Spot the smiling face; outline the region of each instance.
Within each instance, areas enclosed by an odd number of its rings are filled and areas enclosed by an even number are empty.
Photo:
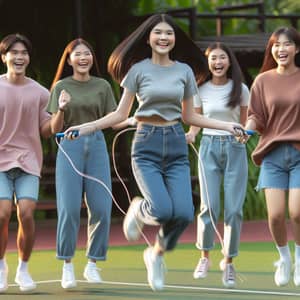
[[[294,67],[295,65],[295,56],[297,52],[298,54],[298,50],[294,42],[288,38],[285,34],[280,34],[277,39],[272,46],[271,52],[273,57],[277,64],[280,68],[288,69],[290,67]]]
[[[213,78],[223,79],[227,79],[227,72],[230,66],[230,60],[228,54],[223,50],[219,48],[214,48],[216,49],[211,50],[208,56],[208,61],[209,69],[211,73]]]
[[[5,63],[7,67],[7,73],[10,74],[18,76],[25,76],[27,66],[29,65],[30,59],[29,53],[27,49],[24,44],[20,42],[16,42],[16,43],[12,45],[8,51],[4,54],[2,55],[2,59],[3,63]]]
[[[152,49],[152,54],[161,56],[168,55],[170,51],[174,48],[175,44],[175,35],[174,30],[168,23],[164,22],[160,22],[151,30],[148,43],[149,43]]]
[[[69,65],[73,67],[74,76],[78,75],[81,76],[89,75],[89,72],[93,64],[93,56],[91,51],[87,46],[83,44],[78,44],[70,54],[70,56],[68,60]]]

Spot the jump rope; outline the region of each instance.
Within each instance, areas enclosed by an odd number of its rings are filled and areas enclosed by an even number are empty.
[[[102,186],[103,186],[112,199],[113,202],[122,214],[126,216],[126,212],[122,209],[113,195],[111,190],[107,187],[105,183],[99,179],[89,175],[85,174],[78,170],[72,160],[60,144],[60,140],[65,138],[65,133],[56,133],[56,143],[61,152],[63,153],[76,173],[81,176],[96,182]],[[212,211],[210,202],[210,198],[208,192],[208,188],[206,179],[204,169],[203,163],[199,156],[198,152],[193,143],[189,144],[197,156],[200,169],[200,171],[203,175],[202,174],[202,179],[207,199],[207,202],[209,213],[213,228],[219,240],[221,245],[222,252],[224,255],[224,245],[222,237],[219,231],[212,215]],[[120,182],[123,187],[125,192],[128,199],[129,204],[131,204],[131,197],[128,190],[126,185],[119,173],[117,167],[115,157],[115,147],[118,139],[120,135],[129,131],[135,131],[137,127],[133,127],[124,129],[117,133],[114,138],[112,144],[112,160],[115,173]],[[137,225],[141,234],[148,246],[151,246],[151,243],[143,232],[137,221],[135,225]],[[241,128],[235,128],[238,130],[242,130],[243,134],[247,134],[249,137],[255,133],[253,130],[244,130]],[[76,130],[71,132],[71,136],[75,138],[79,136],[79,132]]]

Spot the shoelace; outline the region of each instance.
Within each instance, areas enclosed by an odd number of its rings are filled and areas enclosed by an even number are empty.
[[[225,272],[225,277],[226,281],[232,281],[234,282],[236,277],[236,273],[234,267],[230,264],[226,267]]]
[[[90,266],[89,271],[93,278],[94,277],[100,277],[99,271],[100,273],[101,269],[102,268],[95,267],[91,267]]]
[[[64,279],[67,281],[73,281],[74,279],[74,274],[73,269],[67,268],[65,268],[63,274],[64,272]]]
[[[232,265],[229,267],[233,268],[233,271],[237,279],[242,283],[245,281],[246,281],[246,276],[245,276],[242,274],[238,272],[236,272],[236,271]],[[226,266],[224,262],[224,264],[224,269]],[[221,269],[222,271],[222,268]]]
[[[197,272],[201,273],[205,272],[208,268],[208,260],[206,259],[202,259],[204,258],[200,259],[200,260],[197,266]]]

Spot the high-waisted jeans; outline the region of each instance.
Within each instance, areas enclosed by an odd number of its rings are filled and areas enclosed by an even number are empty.
[[[248,170],[247,155],[245,145],[237,142],[234,136],[222,136],[204,135],[201,140],[199,156],[203,166],[203,171],[199,163],[199,173],[201,193],[201,203],[200,212],[197,219],[197,241],[196,246],[201,250],[211,250],[214,245],[215,230],[214,230],[211,218],[216,225],[220,214],[221,204],[221,187],[223,181],[224,193],[224,245],[223,254],[229,257],[233,257],[238,255],[238,251],[243,214],[243,206],[246,192],[248,176]],[[209,206],[211,211],[210,215]]]
[[[188,156],[188,151],[184,131],[181,124],[177,124],[168,126],[157,126],[145,124],[139,125],[134,138],[132,149],[132,163],[134,175],[140,190],[144,197],[138,215],[142,222],[149,225],[161,225],[157,237],[158,242],[163,249],[170,250],[174,248],[181,234],[187,226],[194,218],[194,210],[192,198],[190,171]]]
[[[105,260],[108,246],[109,233],[110,227],[112,201],[110,196],[103,186],[96,182],[81,176],[76,173],[63,153],[59,150],[57,155],[56,170],[56,181],[57,203],[58,220],[57,229],[57,259],[70,259],[74,256],[80,223],[80,214],[83,196],[85,198],[88,214],[88,237],[86,254],[88,258],[98,260]],[[90,135],[83,136],[76,140],[62,140],[61,145],[79,171],[86,174],[94,177],[102,181],[111,191],[111,180],[110,165],[105,140],[102,132],[98,131]]]

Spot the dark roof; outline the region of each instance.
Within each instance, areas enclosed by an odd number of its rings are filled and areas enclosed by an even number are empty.
[[[215,36],[208,36],[200,38],[196,42],[199,47],[204,50],[208,47],[210,43],[217,41],[223,42],[233,50],[237,54],[254,54],[258,52],[260,53],[264,53],[265,47],[270,36],[270,33],[258,33],[260,34],[246,35],[224,35],[219,37]]]

